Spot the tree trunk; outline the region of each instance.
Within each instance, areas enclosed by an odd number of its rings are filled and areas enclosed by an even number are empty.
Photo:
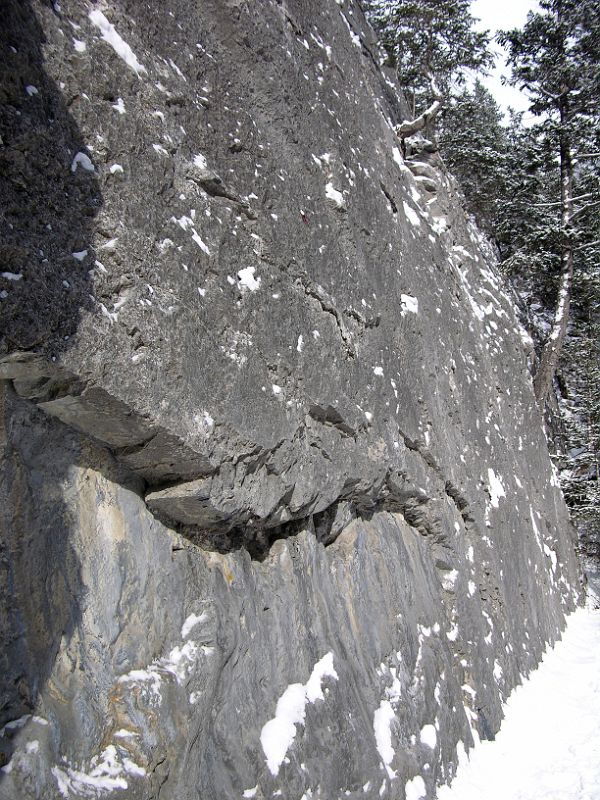
[[[400,139],[405,139],[424,129],[437,115],[441,109],[442,105],[439,100],[435,100],[420,116],[413,120],[404,122],[396,128],[396,133]]]
[[[561,279],[551,332],[543,348],[539,364],[534,377],[534,392],[539,405],[543,410],[555,374],[568,325],[573,274],[573,247],[571,231],[573,192],[573,180],[572,157],[569,135],[566,126],[568,118],[567,95],[560,98],[559,105],[561,125],[560,140],[561,202]]]
[[[443,96],[438,88],[435,79],[431,76],[430,80],[432,91],[433,101],[429,107],[420,115],[413,120],[405,121],[396,127],[396,133],[399,138],[403,140],[409,137],[431,125],[431,124],[441,110],[443,101]]]

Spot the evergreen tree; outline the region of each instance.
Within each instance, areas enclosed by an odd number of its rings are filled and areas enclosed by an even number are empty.
[[[600,447],[600,397],[597,389],[600,378],[600,167],[600,5],[590,0],[542,0],[540,13],[530,15],[523,31],[512,31],[500,37],[509,47],[515,82],[526,89],[540,123],[527,130],[515,122],[508,134],[511,140],[508,192],[501,204],[497,235],[514,281],[539,299],[538,311],[553,307],[534,382],[539,401],[543,406],[555,375],[564,425],[557,449],[564,491],[584,538],[595,539],[595,548],[600,548],[600,498],[599,475]]]
[[[386,55],[387,64],[396,68],[399,80],[411,102],[414,120],[401,124],[398,131],[400,138],[404,138],[424,129],[431,135],[434,120],[456,86],[464,83],[464,69],[479,69],[491,63],[491,55],[487,49],[488,34],[474,31],[474,19],[469,11],[472,0],[365,0],[364,5],[369,20],[375,29]]]
[[[586,275],[586,293],[579,292],[580,301],[575,304],[573,328],[565,343],[565,365],[563,369],[569,378],[569,386],[562,399],[568,445],[567,457],[562,461],[566,479],[563,484],[567,498],[574,508],[576,518],[585,519],[600,511],[600,395],[597,391],[600,378],[600,315],[598,304],[600,293],[600,282],[597,270],[594,276]]]
[[[532,112],[544,121],[537,131],[542,146],[550,147],[555,152],[560,172],[559,196],[540,204],[548,209],[560,208],[559,250],[561,272],[552,327],[544,346],[534,378],[534,388],[538,401],[543,407],[555,375],[568,324],[576,251],[582,237],[581,220],[589,199],[588,193],[579,196],[576,191],[577,177],[575,158],[578,148],[587,141],[595,127],[600,99],[600,72],[597,66],[600,56],[600,7],[595,0],[540,0],[540,12],[530,13],[523,29],[501,33],[499,39],[502,44],[508,45],[514,83],[525,89],[530,97]],[[576,205],[579,200],[584,202],[583,206]]]
[[[581,548],[584,555],[600,560],[600,394],[598,390],[600,378],[600,274],[597,260],[595,271],[576,271],[574,281],[573,323],[565,342],[561,373],[565,380],[560,404],[564,422],[566,445],[558,455],[558,464],[561,470],[561,483],[575,522],[579,528]]]
[[[488,90],[477,80],[472,90],[464,87],[443,112],[439,142],[442,157],[459,182],[467,203],[468,210],[472,213],[480,227],[494,237],[498,224],[498,214],[500,201],[507,191],[506,185],[509,177],[509,145],[507,132],[502,122],[502,113]]]
[[[565,342],[565,350],[559,370],[565,378],[565,388],[561,402],[569,447],[559,462],[563,470],[563,489],[581,533],[582,547],[587,554],[600,558],[600,393],[597,388],[600,384],[600,207],[597,175],[587,158],[575,166],[578,194],[589,194],[593,199],[581,211],[578,229],[579,234],[574,252],[574,274],[572,320]]]
[[[526,127],[522,124],[521,115],[513,114],[506,133],[507,149],[503,162],[504,178],[500,194],[496,196],[497,215],[494,236],[499,248],[504,272],[521,287],[536,295],[545,307],[551,305],[555,296],[556,279],[560,272],[560,207],[552,202],[560,192],[560,175],[555,154],[538,126]]]

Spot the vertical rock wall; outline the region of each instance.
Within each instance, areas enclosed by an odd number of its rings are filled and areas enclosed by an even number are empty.
[[[2,412],[2,669],[0,798],[306,798],[433,797],[436,785],[451,777],[462,752],[499,729],[502,701],[555,638],[581,594],[571,528],[550,462],[527,367],[528,344],[495,270],[493,255],[462,210],[451,179],[436,159],[404,161],[392,128],[402,115],[398,87],[378,69],[373,36],[353,2],[208,0],[201,2],[8,2],[3,47],[0,177],[3,270],[0,277]]]

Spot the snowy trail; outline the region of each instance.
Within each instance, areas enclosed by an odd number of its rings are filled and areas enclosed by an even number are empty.
[[[579,609],[571,615],[561,641],[550,651],[546,653],[540,666],[523,685],[513,692],[506,705],[506,716],[495,742],[483,742],[472,751],[470,760],[462,763],[451,787],[443,786],[438,791],[437,800],[574,800],[600,800],[600,610]]]

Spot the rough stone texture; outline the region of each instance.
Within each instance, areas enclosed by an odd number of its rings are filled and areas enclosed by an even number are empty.
[[[0,798],[82,797],[167,798],[282,798],[393,797],[418,796],[421,775],[427,797],[454,773],[460,748],[499,729],[502,700],[556,637],[581,593],[572,532],[549,458],[527,367],[528,348],[485,241],[465,218],[451,180],[433,153],[403,160],[392,127],[403,116],[398,89],[378,68],[372,33],[353,2],[227,0],[48,4],[5,0],[0,162],[3,237],[1,290],[2,466],[2,674]],[[305,714],[278,769],[270,770],[260,734],[292,684]],[[336,676],[309,677],[328,653]],[[102,12],[131,50],[118,44],[98,13]]]

